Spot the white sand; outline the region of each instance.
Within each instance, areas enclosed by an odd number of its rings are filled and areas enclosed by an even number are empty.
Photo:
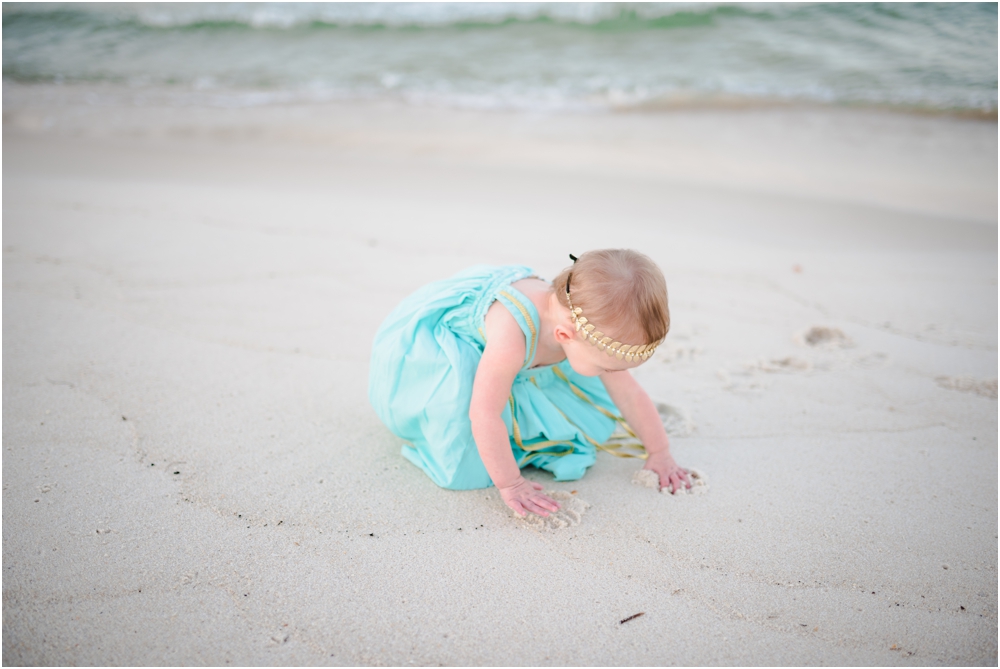
[[[660,489],[660,479],[656,472],[650,470],[642,469],[633,472],[632,483],[646,488],[650,488],[674,497],[682,497],[689,494],[698,495],[708,493],[708,480],[704,473],[699,470],[691,468],[686,470],[689,476],[691,487],[680,487],[675,491],[671,485]]]
[[[565,530],[574,528],[582,522],[584,515],[591,505],[576,494],[578,491],[546,490],[546,494],[558,502],[560,506],[559,510],[550,513],[545,517],[529,513],[520,521],[524,526],[537,531]]]
[[[989,664],[997,663],[997,124],[844,110],[787,109],[564,117],[507,115],[358,105],[248,109],[171,109],[129,93],[4,85],[3,242],[3,661],[7,664]],[[680,501],[629,483],[640,462],[602,455],[584,479],[567,484],[531,469],[527,476],[590,506],[572,524],[537,532],[506,510],[495,491],[441,491],[404,459],[366,401],[371,336],[393,306],[416,287],[475,263],[525,263],[552,277],[573,253],[605,246],[639,247],[664,267],[671,294],[673,330],[664,348],[635,374],[656,401],[676,408],[675,457],[711,477],[711,493]],[[852,346],[814,345],[797,335],[816,327],[837,329]]]

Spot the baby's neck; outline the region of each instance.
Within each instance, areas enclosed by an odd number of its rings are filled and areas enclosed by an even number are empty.
[[[567,358],[563,349],[557,341],[554,334],[555,327],[559,324],[567,322],[569,314],[568,308],[561,304],[554,290],[549,290],[547,298],[538,306],[540,331],[538,346],[535,357],[535,365],[542,365],[554,364]]]

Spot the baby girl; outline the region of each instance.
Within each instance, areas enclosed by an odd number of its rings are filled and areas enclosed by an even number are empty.
[[[451,278],[429,284],[403,301],[387,318],[374,338],[368,395],[379,417],[404,442],[403,455],[446,489],[473,489],[496,485],[505,503],[521,517],[530,512],[545,516],[560,505],[542,492],[543,486],[525,479],[520,470],[528,464],[552,472],[558,482],[579,479],[596,459],[597,449],[628,458],[631,454],[608,440],[618,425],[641,442],[646,469],[656,472],[663,487],[672,491],[691,486],[688,474],[674,462],[665,430],[653,402],[628,371],[649,360],[670,329],[665,279],[656,265],[647,256],[632,250],[609,249],[586,252],[548,284],[523,266],[473,267]]]

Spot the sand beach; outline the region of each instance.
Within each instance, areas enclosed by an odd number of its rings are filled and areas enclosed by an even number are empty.
[[[371,101],[273,104],[239,107],[167,104],[154,89],[3,82],[3,663],[11,665],[719,665],[996,665],[997,646],[997,120],[813,105],[697,106],[591,114],[478,111]],[[566,509],[550,521],[516,519],[493,490],[443,491],[399,455],[400,443],[380,422],[367,402],[368,359],[373,332],[397,302],[421,285],[478,263],[522,263],[553,277],[574,253],[601,247],[636,247],[663,267],[671,294],[672,332],[656,355],[634,373],[665,414],[676,460],[705,476],[704,494],[673,497],[631,482],[640,462],[602,455],[582,480],[563,484],[532,468],[526,475],[558,493]]]

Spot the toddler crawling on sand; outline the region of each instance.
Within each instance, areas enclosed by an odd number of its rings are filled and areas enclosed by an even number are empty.
[[[549,284],[523,266],[475,267],[422,288],[402,302],[382,324],[373,342],[369,395],[377,414],[404,441],[403,455],[426,472],[440,486],[451,489],[473,489],[496,485],[505,503],[521,517],[530,512],[545,516],[560,505],[521,475],[520,469],[528,464],[552,472],[558,482],[579,479],[595,461],[597,449],[621,456],[646,457],[644,468],[658,475],[661,487],[674,492],[692,486],[687,473],[677,465],[670,453],[668,438],[654,404],[628,371],[648,360],[670,329],[666,287],[662,273],[648,257],[633,250],[587,251]],[[645,453],[631,454],[606,442],[619,425],[644,445]]]

